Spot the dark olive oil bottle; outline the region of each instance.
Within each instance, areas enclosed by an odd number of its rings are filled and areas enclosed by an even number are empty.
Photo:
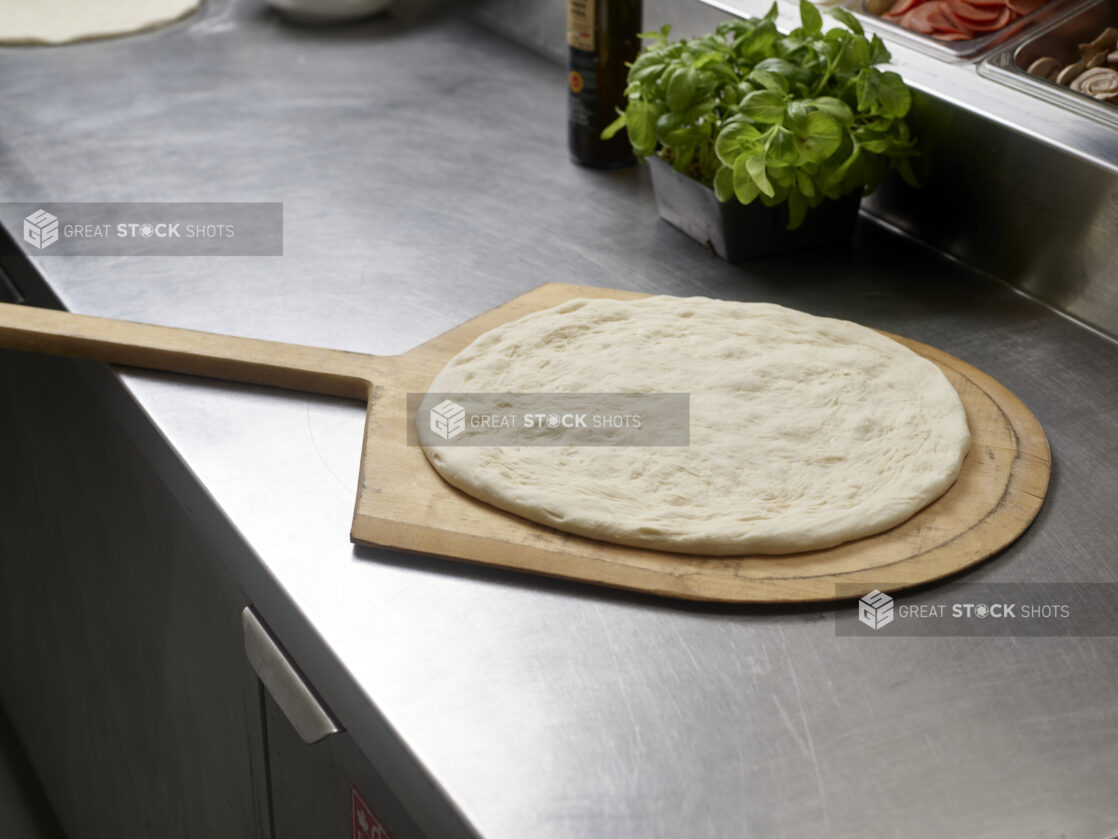
[[[635,160],[627,134],[623,130],[609,140],[601,140],[600,133],[617,117],[617,107],[623,107],[628,67],[638,53],[642,9],[641,0],[567,0],[567,37],[569,49],[569,103],[568,110],[569,146],[572,159],[579,164],[601,168],[613,168],[631,165]]]

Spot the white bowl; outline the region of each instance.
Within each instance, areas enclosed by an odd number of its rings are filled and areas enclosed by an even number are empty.
[[[379,12],[392,4],[393,0],[267,0],[271,5],[293,20],[301,23],[324,24],[353,20]]]

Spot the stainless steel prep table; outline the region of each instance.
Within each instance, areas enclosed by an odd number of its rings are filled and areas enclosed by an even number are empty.
[[[721,608],[666,601],[350,546],[348,536],[364,412],[352,403],[119,369],[102,386],[129,394],[147,416],[122,420],[308,680],[430,836],[454,835],[456,818],[487,839],[586,837],[1106,837],[1118,834],[1117,641],[1113,638],[837,638],[832,607]],[[209,1],[197,19],[140,37],[47,50],[0,49],[0,198],[13,201],[283,201],[286,250],[281,258],[32,258],[44,285],[23,292],[42,301],[48,290],[73,311],[379,354],[398,353],[547,280],[781,303],[882,328],[935,345],[991,373],[1020,396],[1045,426],[1054,452],[1054,480],[1040,518],[1017,544],[965,576],[968,581],[1114,581],[1118,522],[1118,344],[863,219],[852,250],[761,260],[744,269],[729,267],[656,218],[645,171],[591,172],[567,163],[563,70],[447,13],[416,10],[346,28],[295,28],[256,4]]]

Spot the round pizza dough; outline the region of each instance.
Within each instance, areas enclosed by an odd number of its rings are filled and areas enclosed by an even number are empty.
[[[430,393],[690,393],[690,445],[685,447],[611,446],[469,446],[469,429],[451,445],[424,446],[429,460],[448,483],[494,506],[557,529],[615,543],[667,551],[711,555],[781,554],[825,548],[880,532],[899,524],[944,493],[956,479],[971,442],[964,407],[954,389],[936,365],[887,337],[851,322],[819,317],[775,305],[660,296],[635,300],[577,299],[502,326],[481,336],[448,363],[429,388]]]
[[[61,44],[90,39],[114,37],[152,29],[172,23],[195,11],[201,5],[201,0],[0,0],[0,45]]]

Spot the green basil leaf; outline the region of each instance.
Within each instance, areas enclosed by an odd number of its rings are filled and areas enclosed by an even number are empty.
[[[793,133],[782,127],[778,127],[769,142],[767,158],[769,162],[781,165],[791,165],[797,162],[799,155],[796,138]]]
[[[631,100],[627,107],[625,114],[626,127],[635,153],[642,156],[647,156],[653,153],[657,144],[656,131],[656,120],[659,115],[659,109],[654,105],[638,100]]]
[[[719,160],[726,165],[733,165],[739,156],[744,153],[750,156],[759,152],[761,148],[761,133],[753,126],[743,121],[727,124],[719,134],[715,142],[715,151]]]
[[[671,28],[669,24],[664,24],[659,31],[639,33],[638,37],[645,40],[651,40],[660,46],[667,46]]]
[[[800,14],[802,25],[802,29],[808,34],[819,34],[822,30],[822,15],[816,6],[807,0],[800,0]]]
[[[848,175],[852,175],[856,165],[861,163],[861,148],[855,144],[850,155],[837,167],[825,175],[823,183],[828,189],[828,194],[835,197],[845,191],[843,187]]]
[[[844,127],[850,127],[854,122],[854,114],[850,106],[841,100],[833,97],[823,96],[805,103],[827,114]]]
[[[775,72],[764,69],[754,69],[749,75],[748,80],[760,86],[766,90],[772,92],[779,94],[784,94],[788,92],[789,86],[788,78]]]
[[[838,20],[848,28],[860,36],[864,34],[864,30],[861,24],[853,14],[844,8],[838,7],[830,9],[829,14]]]
[[[878,100],[878,93],[880,86],[880,73],[872,68],[864,68],[858,75],[856,79],[856,93],[859,112],[871,112],[876,109]]]
[[[608,140],[615,136],[626,124],[626,118],[625,114],[621,114],[608,126],[601,133],[601,139]]]
[[[692,68],[696,70],[702,69],[713,62],[718,62],[723,60],[722,56],[715,52],[708,52],[693,60]]]
[[[751,28],[742,30],[738,30],[730,46],[732,54],[741,55],[743,50],[748,43],[751,36],[754,30]]]
[[[740,18],[723,21],[716,26],[715,30],[715,34],[723,39],[727,37],[736,37],[737,33],[748,27],[748,22]]]
[[[817,41],[815,48],[816,53],[821,57],[817,64],[813,62],[813,75],[820,76],[824,73],[828,64],[835,60],[841,47],[834,39],[825,39]],[[837,29],[833,29],[828,33],[828,37],[831,32],[842,33],[844,30]]]
[[[687,110],[683,117],[684,122],[690,124],[696,123],[700,118],[713,111],[718,105],[717,101],[712,98],[702,100]]]
[[[799,170],[796,173],[796,186],[805,196],[810,198],[816,194],[814,183],[811,177],[805,171]]]
[[[659,52],[642,52],[634,61],[630,67],[627,78],[630,82],[647,80],[659,76],[667,66],[664,58]]]
[[[787,200],[789,190],[785,187],[775,186],[772,196],[760,192],[760,200],[765,206],[772,207],[780,204]]]
[[[749,172],[748,163],[749,158],[742,156],[735,163],[733,169],[733,191],[739,202],[747,205],[757,198],[759,191],[757,184]]]
[[[714,188],[716,196],[719,201],[724,203],[730,201],[734,196],[734,170],[729,166],[723,165],[717,171],[714,178]]]
[[[779,123],[783,120],[786,110],[786,100],[781,93],[770,90],[762,90],[751,93],[742,100],[740,106],[740,112],[745,116],[753,121],[765,124],[774,124]]]
[[[800,80],[804,80],[804,72],[801,67],[784,57],[774,56],[765,59],[757,63],[754,67],[754,71],[762,70],[771,72],[789,79],[794,78]]]
[[[775,51],[777,55],[794,60],[802,57],[801,53],[806,50],[810,50],[817,41],[816,37],[808,37],[807,39],[800,37],[797,31],[780,40],[779,48]]]
[[[871,42],[871,63],[876,64],[887,63],[891,61],[891,55],[880,37],[876,34],[873,34]]]
[[[893,72],[885,72],[881,74],[878,93],[878,101],[883,112],[897,118],[903,118],[909,111],[911,104],[911,92],[897,73]]]
[[[770,161],[767,164],[767,174],[775,190],[779,191],[782,187],[787,188],[791,187],[795,182],[796,170],[794,166],[789,164],[775,164]]]
[[[810,162],[826,160],[838,149],[842,141],[843,129],[836,120],[819,109],[808,114],[804,128],[795,139],[801,158]]]
[[[757,186],[759,192],[770,197],[774,195],[774,189],[766,174],[766,163],[764,154],[759,154],[752,157],[746,158],[746,170],[753,181]]]
[[[753,127],[751,122],[745,117],[738,112],[726,119],[722,126],[723,131],[735,128],[740,125],[744,125]]]
[[[863,38],[850,36],[837,67],[841,72],[850,73],[855,73],[871,63],[871,47],[869,42]]]
[[[693,144],[695,140],[695,133],[691,127],[684,127],[668,132],[658,132],[658,139],[662,144],[675,150],[677,150],[687,144]]]
[[[863,150],[869,152],[876,154],[880,154],[886,152],[891,146],[891,141],[887,138],[878,138],[874,139],[868,139],[864,140],[859,143]]]
[[[668,84],[666,92],[666,99],[668,107],[674,112],[679,113],[685,111],[689,105],[695,93],[697,73],[691,68],[686,68],[674,74]]]
[[[770,21],[764,21],[749,33],[736,40],[733,46],[733,53],[749,63],[754,63],[771,55],[773,45],[777,40],[779,33],[774,23]]]
[[[657,134],[661,136],[669,134],[678,129],[683,125],[683,115],[677,113],[667,112],[659,114],[656,120],[655,127]]]
[[[803,127],[806,123],[806,117],[811,112],[806,103],[811,100],[801,100],[793,99],[787,102],[785,119],[782,124],[787,128],[795,133],[801,133]]]
[[[726,60],[722,60],[709,66],[705,66],[704,70],[714,76],[717,81],[727,86],[734,86],[739,82],[739,78],[734,70]]]
[[[872,113],[880,113],[897,118],[903,118],[908,112],[911,105],[911,93],[899,75],[893,72],[882,72],[868,66],[860,72],[856,84],[859,109]]]

